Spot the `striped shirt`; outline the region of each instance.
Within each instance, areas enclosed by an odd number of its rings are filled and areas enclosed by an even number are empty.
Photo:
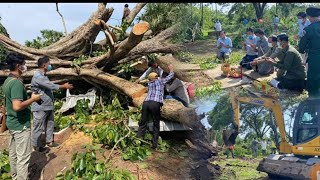
[[[168,82],[174,76],[174,72],[170,72],[169,75],[164,78],[159,78],[156,80],[148,83],[148,93],[146,98],[145,101],[155,101],[161,103],[163,103],[164,88],[167,81]]]

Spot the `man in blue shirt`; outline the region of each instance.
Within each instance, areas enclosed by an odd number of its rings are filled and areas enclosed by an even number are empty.
[[[243,20],[243,24],[246,26],[249,22],[247,18],[244,18]]]
[[[64,89],[72,89],[74,85],[67,83],[61,85],[55,84],[50,81],[46,74],[48,72],[52,69],[49,58],[46,56],[38,59],[38,68],[35,72],[31,82],[32,91],[37,93],[42,94],[40,102],[33,102],[31,108],[32,113],[33,111],[33,125],[31,142],[35,150],[39,152],[46,152],[48,149],[44,147],[40,140],[42,139],[40,137],[43,130],[45,130],[46,138],[46,145],[50,147],[55,147],[59,144],[54,143],[53,139],[54,123],[54,103],[53,90]]]
[[[226,36],[225,31],[221,31],[220,33],[220,37],[217,42],[217,45],[216,45],[219,50],[218,55],[217,53],[217,58],[223,61],[223,63],[225,59],[229,59],[230,54],[231,52],[232,44],[232,40],[228,37]]]
[[[276,15],[274,15],[274,21],[273,19],[274,28],[274,32],[276,32],[277,34],[278,30],[278,26],[280,22],[280,20],[278,16]]]

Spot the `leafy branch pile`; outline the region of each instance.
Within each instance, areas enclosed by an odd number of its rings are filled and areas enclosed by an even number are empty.
[[[134,180],[136,179],[129,171],[120,169],[115,169],[111,170],[104,162],[99,162],[97,159],[96,154],[94,150],[90,150],[84,153],[76,153],[73,155],[72,160],[71,169],[67,170],[65,174],[59,173],[56,178],[56,180],[72,180],[74,179],[91,180]]]
[[[0,152],[0,179],[4,180],[8,180],[12,178],[11,177],[9,174],[10,170],[9,155],[8,151],[4,150],[5,151]]]

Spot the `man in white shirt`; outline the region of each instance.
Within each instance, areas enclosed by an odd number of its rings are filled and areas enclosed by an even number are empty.
[[[245,50],[246,50],[246,54],[242,59],[240,63],[241,66],[249,70],[253,69],[252,68],[250,64],[255,58],[258,58],[258,51],[257,53],[256,48],[257,40],[252,28],[247,28],[246,32],[247,36],[247,37],[244,43],[243,41],[242,44]]]
[[[225,31],[221,31],[220,34],[220,38],[218,40],[216,45],[219,50],[217,56],[217,58],[223,61],[224,63],[224,60],[229,58],[231,52],[232,44],[232,40],[228,37],[225,35]]]
[[[266,155],[267,143],[265,139],[262,139],[261,144],[262,154],[265,155]]]
[[[298,34],[295,36],[295,40],[299,40],[304,34],[303,32],[304,28],[310,25],[311,23],[307,17],[306,13],[304,12],[300,12],[297,14],[299,29]],[[307,55],[306,53],[302,54],[301,55],[303,60],[303,64],[305,64],[306,63]]]
[[[215,23],[215,27],[214,25],[216,32],[216,37],[218,40],[219,36],[219,35],[222,29],[220,21],[217,19]]]

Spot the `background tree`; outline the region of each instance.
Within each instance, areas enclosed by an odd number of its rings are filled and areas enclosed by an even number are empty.
[[[0,64],[4,61],[7,50],[1,43],[0,46]],[[0,23],[0,33],[6,36],[7,37],[9,37],[9,35],[5,27]],[[0,20],[1,22],[1,18],[0,16]]]
[[[31,41],[26,40],[25,45],[28,47],[30,47],[38,49],[46,47],[56,42],[61,39],[65,35],[61,32],[60,32],[53,30],[41,30],[40,33],[41,33],[41,37],[37,37]]]

